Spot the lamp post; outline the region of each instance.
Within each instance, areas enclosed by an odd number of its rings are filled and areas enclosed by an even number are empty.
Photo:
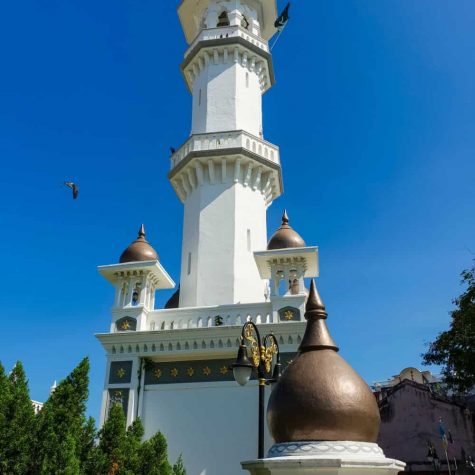
[[[246,385],[250,378],[254,369],[257,373],[259,385],[259,410],[258,433],[258,459],[264,459],[264,431],[265,385],[273,383],[279,379],[281,372],[281,367],[279,349],[277,340],[273,334],[266,334],[262,340],[257,326],[252,322],[248,322],[243,325],[242,329],[241,340],[236,361],[232,366],[234,377],[237,383],[242,386]],[[245,342],[249,343],[250,359],[248,353],[248,347]],[[272,365],[275,355],[276,361],[273,368]]]
[[[428,441],[428,452],[427,457],[428,461],[432,463],[433,469],[434,474],[437,475],[439,472],[439,459],[436,450],[431,441]]]

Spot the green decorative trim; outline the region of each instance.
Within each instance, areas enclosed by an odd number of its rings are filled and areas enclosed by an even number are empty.
[[[127,384],[131,382],[132,366],[132,361],[115,361],[110,363],[109,384]]]
[[[233,371],[231,367],[236,359],[216,359],[212,360],[201,360],[166,362],[156,362],[150,363],[146,370],[145,377],[145,385],[167,384],[211,382],[230,381],[234,381]],[[284,370],[297,353],[286,353],[281,355],[281,360]],[[257,379],[254,373],[252,379]]]
[[[136,331],[137,325],[137,320],[132,317],[126,316],[121,318],[116,321],[116,330],[119,332]]]
[[[301,319],[300,310],[297,308],[289,306],[281,308],[278,312],[280,321],[300,321]]]
[[[129,394],[130,391],[129,388],[116,388],[108,390],[109,394],[109,398],[108,411],[109,413],[111,406],[115,403],[121,404],[123,408],[125,416],[127,417]]]

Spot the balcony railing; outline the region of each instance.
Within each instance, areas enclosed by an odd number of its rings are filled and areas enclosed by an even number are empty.
[[[199,328],[221,326],[239,326],[243,324],[247,321],[252,321],[257,324],[272,323],[278,323],[273,321],[272,308],[270,303],[264,303],[262,304],[244,304],[197,308],[183,308],[154,311],[149,314],[148,319],[148,330],[167,330],[193,328]]]
[[[239,37],[243,38],[249,42],[267,52],[269,52],[269,47],[267,42],[258,36],[239,26],[231,26],[227,27],[215,28],[209,29],[205,29],[200,32],[193,41],[185,53],[185,59],[200,40],[201,41],[211,40],[223,38],[235,37]]]
[[[242,130],[238,131],[222,132],[192,135],[171,157],[171,169],[175,168],[190,152],[218,150],[223,150],[237,148],[242,148],[258,155],[263,158],[276,164],[280,164],[279,148],[272,144],[247,132]]]

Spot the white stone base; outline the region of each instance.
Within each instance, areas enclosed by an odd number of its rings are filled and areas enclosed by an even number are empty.
[[[307,475],[395,475],[399,472],[404,470],[405,463],[392,459],[387,459],[378,444],[371,443],[344,441],[320,442],[309,442],[276,444],[269,450],[268,458],[260,460],[242,462],[242,467],[253,475],[294,475],[298,474]]]

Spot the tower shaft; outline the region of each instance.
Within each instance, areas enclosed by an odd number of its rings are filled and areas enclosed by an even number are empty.
[[[279,149],[263,139],[262,114],[262,96],[274,83],[272,61],[266,37],[273,12],[268,11],[271,2],[248,0],[201,0],[197,2],[183,1],[179,9],[179,14],[189,45],[182,66],[182,72],[192,96],[192,132],[190,138],[171,157],[170,182],[184,205],[180,301],[180,307],[211,306],[225,304],[261,302],[265,300],[265,290],[253,257],[253,252],[265,248],[267,239],[266,209],[282,192]]]

